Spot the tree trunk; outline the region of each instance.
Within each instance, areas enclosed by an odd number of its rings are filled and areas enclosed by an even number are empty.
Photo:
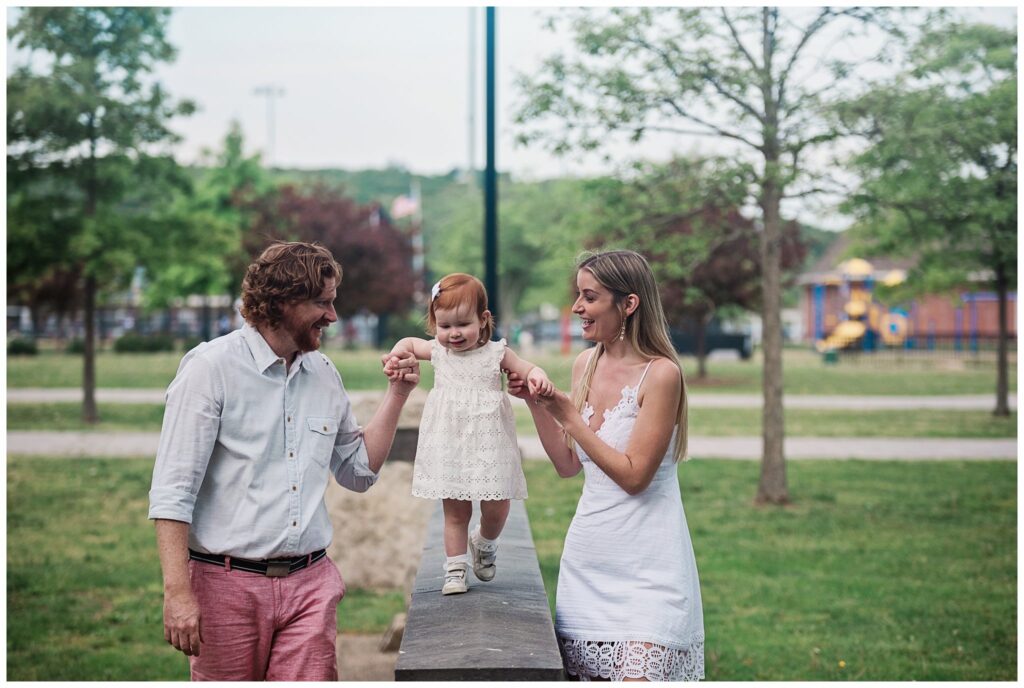
[[[375,339],[375,345],[378,349],[383,348],[385,342],[389,340],[389,329],[390,313],[383,313],[378,315],[376,336]]]
[[[1008,400],[1008,281],[1005,268],[1000,265],[996,272],[996,285],[998,297],[998,317],[999,327],[997,349],[997,375],[996,406],[992,415],[999,417],[1008,417],[1010,413]]]
[[[42,306],[34,302],[30,307],[31,320],[32,324],[32,337],[37,340],[43,336],[45,324],[44,315]]]
[[[703,379],[707,377],[707,373],[706,360],[707,356],[706,345],[706,326],[704,318],[696,318],[696,331],[695,344],[698,367],[698,379]]]
[[[96,343],[95,320],[95,308],[97,285],[95,276],[89,272],[91,266],[86,263],[83,267],[86,272],[84,294],[84,313],[85,325],[83,359],[83,421],[90,424],[96,424],[99,419],[95,398],[95,349]],[[90,152],[88,157],[85,206],[84,213],[86,217],[93,218],[97,211],[98,185],[96,166],[97,136],[94,113],[88,115],[88,125]]]
[[[773,180],[769,169],[763,188],[762,204],[764,223],[761,240],[762,263],[763,391],[763,455],[756,503],[785,504],[789,502],[783,446],[784,434],[781,305],[781,249],[780,190]]]
[[[212,333],[212,310],[209,301],[209,296],[204,294],[202,297],[201,316],[201,327],[200,336],[203,341],[209,341],[213,338]]]
[[[83,404],[82,413],[83,421],[90,424],[96,424],[99,419],[95,398],[96,381],[95,376],[95,351],[96,347],[95,306],[97,287],[95,277],[90,275],[85,278],[84,303],[85,334],[84,339],[83,370]]]
[[[760,479],[755,502],[759,504],[789,504],[783,441],[784,437],[781,301],[781,246],[782,234],[780,206],[783,188],[780,178],[779,109],[772,69],[774,53],[777,46],[775,35],[778,16],[777,8],[764,7],[762,11],[762,33],[763,75],[761,89],[764,100],[763,150],[765,165],[761,188],[761,203],[764,225],[761,237],[762,288],[763,414],[763,453]]]

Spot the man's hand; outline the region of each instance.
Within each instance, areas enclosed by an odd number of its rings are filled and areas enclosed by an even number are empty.
[[[191,590],[187,589],[179,592],[165,592],[164,601],[164,636],[166,641],[187,656],[199,656],[202,639],[200,627],[200,612],[198,604]]]

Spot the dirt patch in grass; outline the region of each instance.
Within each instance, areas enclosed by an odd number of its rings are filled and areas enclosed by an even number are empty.
[[[327,491],[326,500],[335,531],[328,553],[338,566],[348,587],[381,590],[400,588],[409,591],[418,566],[428,517],[434,508],[434,501],[414,497],[410,494],[413,469],[412,462],[388,462],[382,469],[378,482],[365,493],[356,493],[345,489],[332,482]]]
[[[404,590],[408,600],[419,563],[428,519],[435,506],[433,501],[414,497],[410,494],[413,470],[412,462],[387,462],[382,470],[378,482],[365,493],[355,493],[340,487],[332,481],[325,498],[336,531],[328,553],[338,566],[349,589]],[[383,652],[379,650],[380,634],[339,634],[336,644],[340,681],[393,681],[398,652]]]
[[[336,644],[339,680],[344,681],[393,681],[395,667],[399,652],[379,652],[378,647],[380,637],[376,635],[339,635]]]

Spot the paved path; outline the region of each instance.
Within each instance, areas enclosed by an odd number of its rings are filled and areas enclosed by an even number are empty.
[[[927,438],[839,438],[787,437],[784,441],[784,452],[787,459],[800,460],[826,459],[905,460],[1017,460],[1017,439],[949,439]],[[690,455],[697,459],[723,459],[760,460],[762,455],[762,439],[758,437],[719,437],[691,436],[688,443]],[[537,436],[519,436],[519,445],[526,458],[546,458]]]
[[[789,459],[944,460],[1017,460],[1017,439],[860,438],[825,438],[791,437],[785,439],[785,455]],[[159,439],[158,432],[132,433],[9,431],[7,435],[7,454],[55,455],[73,458],[90,457],[120,457],[155,456]],[[755,460],[761,457],[761,437],[716,437],[694,436],[689,439],[691,455],[699,459],[728,459]],[[520,435],[519,444],[525,459],[543,460],[545,455],[537,436]]]
[[[785,397],[784,404],[787,408],[879,410],[904,409],[992,410],[995,404],[994,395],[980,395],[928,396],[853,396],[789,395]],[[81,389],[51,388],[18,388],[7,390],[7,402],[14,403],[78,402],[82,399]],[[763,398],[757,394],[707,394],[695,393],[689,399],[691,408],[761,408]],[[102,388],[97,390],[97,401],[108,403],[164,403],[165,389],[130,389]],[[379,391],[350,391],[353,401],[379,396]],[[1010,394],[1009,401],[1010,409],[1017,409],[1017,394]],[[513,403],[525,403],[514,398]]]

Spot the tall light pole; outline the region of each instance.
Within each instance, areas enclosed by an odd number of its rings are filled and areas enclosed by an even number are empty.
[[[469,15],[469,50],[468,99],[468,164],[467,179],[471,184],[476,184],[475,157],[477,93],[476,89],[477,75],[476,55],[477,39],[477,12],[475,6],[468,9]]]
[[[495,131],[496,116],[495,103],[496,98],[495,67],[495,38],[496,8],[489,5],[486,9],[486,163],[484,178],[485,285],[488,293],[488,302],[496,324],[500,322],[497,261],[498,241],[497,185]]]
[[[285,94],[285,90],[273,84],[263,85],[252,90],[254,95],[266,97],[267,103],[267,124],[266,165],[268,168],[272,167],[274,150],[274,102],[276,98],[281,97]]]

